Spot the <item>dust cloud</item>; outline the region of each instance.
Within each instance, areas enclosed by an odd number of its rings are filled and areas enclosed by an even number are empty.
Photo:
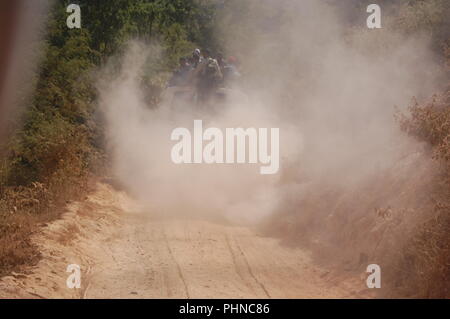
[[[123,55],[120,68],[112,73],[110,64],[101,74],[99,82],[99,102],[107,123],[107,139],[112,158],[115,177],[138,199],[146,211],[165,214],[202,215],[223,217],[239,222],[255,222],[277,210],[287,196],[299,196],[310,181],[324,180],[339,185],[347,185],[368,177],[383,168],[391,166],[411,145],[411,141],[399,132],[393,116],[395,106],[408,105],[414,95],[419,98],[429,96],[439,84],[440,72],[425,38],[420,35],[406,37],[392,31],[385,25],[382,30],[348,29],[348,23],[335,8],[324,1],[281,1],[230,1],[221,14],[222,27],[218,31],[229,54],[238,55],[244,76],[235,90],[243,93],[218,110],[202,109],[187,105],[178,108],[162,103],[155,109],[147,105],[141,83],[146,65],[161,58],[161,53],[157,46],[146,46],[136,41],[131,43]],[[192,131],[194,119],[202,119],[204,127],[280,128],[280,171],[274,175],[259,175],[259,164],[173,164],[169,153],[175,142],[170,140],[171,131],[178,127],[185,127]]]

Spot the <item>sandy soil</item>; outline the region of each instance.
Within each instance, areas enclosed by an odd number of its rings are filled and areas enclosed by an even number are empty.
[[[41,249],[43,258],[37,265],[20,274],[16,273],[0,280],[0,297],[5,298],[350,298],[367,296],[364,276],[345,278],[314,265],[307,252],[281,245],[277,239],[260,236],[253,229],[203,220],[164,218],[141,212],[126,195],[105,184],[99,184],[96,192],[82,202],[72,203],[63,218],[46,226],[34,239]],[[66,267],[70,264],[80,264],[82,275],[80,289],[69,289],[66,284],[67,276]]]

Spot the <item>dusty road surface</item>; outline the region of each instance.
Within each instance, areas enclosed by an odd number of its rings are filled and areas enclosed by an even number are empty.
[[[261,236],[249,228],[202,220],[172,218],[166,219],[136,210],[127,196],[114,190],[109,185],[99,184],[97,192],[81,203],[73,203],[64,218],[45,227],[35,240],[42,250],[43,258],[38,264],[27,272],[3,278],[0,283],[0,297],[65,298],[350,298],[358,296],[358,291],[364,291],[364,282],[359,277],[348,280],[338,279],[325,270],[313,264],[308,254],[304,251],[283,246],[275,239]],[[66,266],[74,263],[80,265],[82,272],[82,284],[80,289],[68,289],[66,283],[67,275]]]

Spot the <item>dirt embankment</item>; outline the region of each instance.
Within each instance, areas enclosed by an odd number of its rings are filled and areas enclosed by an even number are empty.
[[[313,185],[308,185],[307,191],[300,196],[287,199],[279,214],[275,214],[266,230],[266,234],[281,238],[286,244],[313,250],[313,260],[322,265],[350,274],[359,273],[372,263],[380,265],[382,272],[382,287],[376,291],[380,297],[403,297],[422,298],[431,297],[442,298],[445,272],[444,266],[449,263],[442,258],[449,258],[444,252],[446,241],[436,241],[431,224],[437,224],[441,228],[449,226],[441,219],[442,205],[448,201],[448,193],[443,192],[441,180],[443,174],[441,165],[436,161],[432,160],[428,146],[424,145],[415,152],[408,152],[391,167],[375,172],[373,176],[352,185],[339,186],[322,181]]]
[[[90,280],[92,272],[92,268],[96,263],[107,255],[103,247],[103,243],[109,240],[115,233],[120,224],[120,216],[123,209],[125,195],[115,191],[110,187],[104,184],[97,184],[97,190],[83,201],[70,203],[61,218],[44,226],[33,236],[32,240],[38,247],[42,257],[36,266],[28,267],[23,273],[14,273],[10,276],[3,277],[0,281],[0,298],[79,298],[83,297]],[[70,264],[78,264],[81,268],[83,285],[81,289],[68,289],[66,283],[67,277],[71,274],[65,271]]]
[[[261,236],[252,229],[221,223],[183,218],[167,219],[144,213],[124,194],[104,184],[99,184],[96,191],[84,201],[70,204],[62,219],[45,226],[33,239],[40,247],[43,258],[36,266],[23,273],[3,278],[0,282],[0,297],[25,298],[222,298],[307,298],[366,297],[370,296],[365,284],[365,274],[345,278],[314,264],[306,251],[285,246],[275,239]],[[69,264],[78,264],[81,268],[81,289],[68,289],[65,282],[70,274],[65,270]]]

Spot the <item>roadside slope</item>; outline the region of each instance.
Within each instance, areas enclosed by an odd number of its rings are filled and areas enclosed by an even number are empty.
[[[30,267],[22,273],[15,273],[0,279],[0,298],[78,298],[83,297],[84,291],[90,280],[92,268],[96,263],[104,258],[106,254],[102,247],[104,242],[110,240],[120,225],[120,212],[124,210],[125,200],[125,195],[114,190],[110,186],[99,183],[94,192],[82,201],[69,204],[61,218],[57,220],[42,226],[38,232],[33,236],[32,240],[38,247],[42,257],[36,266]],[[67,289],[66,280],[69,275],[66,271],[68,264],[77,264],[81,266],[83,285],[82,289]]]

